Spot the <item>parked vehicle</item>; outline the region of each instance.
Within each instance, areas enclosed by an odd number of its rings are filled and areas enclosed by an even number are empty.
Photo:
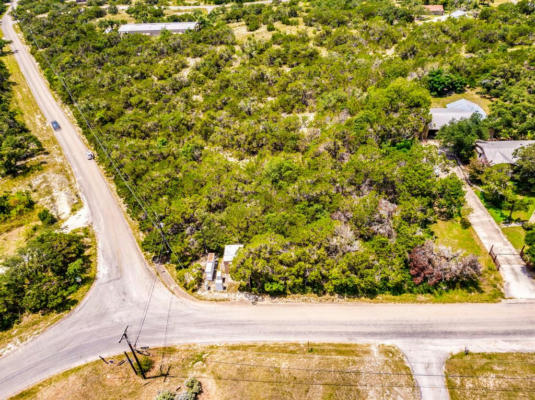
[[[93,160],[95,157],[93,152],[89,151],[87,153],[87,159],[89,160]]]
[[[51,125],[54,130],[56,131],[62,128],[60,127],[59,123],[55,120],[52,120],[54,121],[51,121]]]

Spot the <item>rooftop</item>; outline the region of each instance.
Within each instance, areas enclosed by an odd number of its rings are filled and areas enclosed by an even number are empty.
[[[429,125],[429,129],[434,130],[438,130],[442,127],[452,122],[470,118],[472,114],[476,112],[480,114],[482,118],[486,118],[486,112],[477,104],[465,99],[461,99],[448,104],[447,104],[445,108],[431,108],[430,113],[432,117],[432,121]]]
[[[235,244],[231,245],[227,245],[225,246],[223,258],[223,262],[230,262],[233,260],[237,253],[239,249],[243,247],[243,245],[241,244]]]
[[[444,10],[443,5],[437,4],[433,4],[429,5],[423,5],[424,8],[430,11],[442,11]]]
[[[158,33],[165,29],[172,32],[183,32],[189,30],[196,29],[198,22],[169,22],[167,23],[151,23],[129,24],[125,24],[119,27],[118,32],[121,33]]]
[[[473,113],[472,111],[466,111],[454,109],[442,108],[431,108],[430,111],[432,118],[429,128],[433,130],[438,130],[444,126],[452,122],[470,118]]]
[[[480,158],[481,158],[493,165],[506,163],[507,164],[514,164],[517,158],[513,155],[516,150],[522,147],[535,144],[535,140],[510,140],[506,141],[478,141],[476,144],[476,150]]]

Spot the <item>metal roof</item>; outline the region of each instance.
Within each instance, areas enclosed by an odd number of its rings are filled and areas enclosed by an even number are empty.
[[[227,245],[225,246],[223,258],[223,262],[230,262],[233,260],[237,253],[239,249],[243,247],[243,245],[241,244],[235,244],[231,245]]]
[[[198,22],[168,22],[166,23],[151,23],[129,24],[125,24],[119,27],[118,32],[121,33],[156,33],[160,32],[165,29],[172,32],[183,32],[189,30],[196,29]]]
[[[460,99],[460,100],[455,101],[446,105],[446,108],[451,109],[467,111],[478,112],[484,119],[487,115],[483,109],[477,104],[468,100],[464,99]]]
[[[506,141],[476,141],[476,150],[480,158],[484,158],[489,163],[493,165],[506,163],[511,164],[515,163],[517,158],[512,154],[518,149],[522,147],[535,144],[535,140],[510,140]]]
[[[472,114],[476,112],[480,114],[483,119],[487,116],[484,110],[480,106],[473,102],[463,99],[447,104],[445,108],[431,108],[430,112],[432,119],[429,125],[429,129],[438,130],[442,127],[452,122],[470,118]]]
[[[466,111],[453,109],[443,108],[431,108],[430,112],[432,119],[428,127],[433,130],[438,130],[444,126],[452,122],[458,121],[470,118],[473,113],[472,111]]]

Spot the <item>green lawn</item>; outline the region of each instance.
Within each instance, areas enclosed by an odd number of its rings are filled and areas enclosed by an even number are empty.
[[[524,241],[526,232],[521,226],[513,226],[509,227],[503,227],[502,230],[506,237],[517,250],[521,250],[525,243]]]
[[[501,291],[502,278],[488,253],[472,228],[463,228],[459,222],[454,219],[449,221],[439,221],[431,227],[436,237],[436,243],[453,249],[462,251],[466,255],[474,254],[477,255],[482,266],[482,273],[480,287],[480,291],[474,292],[470,292],[464,289],[459,289],[442,294],[437,300],[446,302],[449,301],[496,301],[504,296]],[[449,300],[450,296],[453,299]]]

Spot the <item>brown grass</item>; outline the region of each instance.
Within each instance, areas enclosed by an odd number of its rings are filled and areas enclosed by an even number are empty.
[[[112,399],[153,399],[161,389],[177,391],[188,377],[195,377],[201,381],[203,388],[202,400],[225,400],[338,399],[342,400],[387,398],[416,399],[418,395],[411,373],[399,351],[395,347],[346,344],[248,344],[244,345],[207,346],[187,345],[166,350],[164,370],[170,367],[169,375],[165,380],[160,374],[161,349],[150,350],[155,365],[148,375],[153,378],[145,381],[134,375],[128,363],[119,364],[126,357],[120,356],[113,358],[113,364],[106,364],[100,360],[71,370],[50,379],[18,395],[13,399],[67,399],[71,400]]]
[[[535,399],[535,353],[473,353],[467,355],[461,353],[451,357],[446,363],[446,379],[452,400],[477,400],[482,399],[505,400],[515,400],[521,398]]]

